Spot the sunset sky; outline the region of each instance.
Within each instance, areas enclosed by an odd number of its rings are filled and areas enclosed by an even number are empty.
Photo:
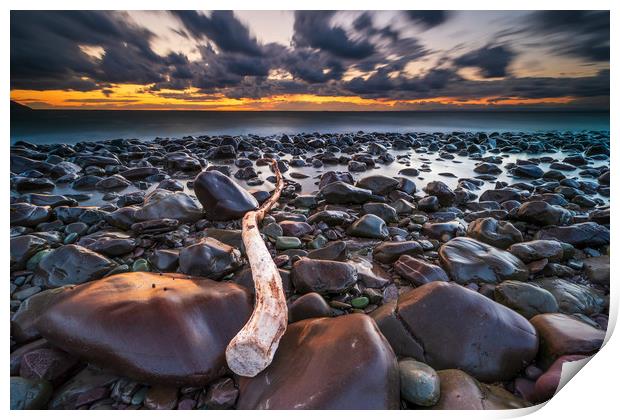
[[[609,12],[605,11],[383,11],[377,12],[327,11],[177,11],[110,12],[96,11],[12,11],[11,16],[11,99],[35,108],[233,110],[400,110],[545,108],[562,109],[609,109]]]

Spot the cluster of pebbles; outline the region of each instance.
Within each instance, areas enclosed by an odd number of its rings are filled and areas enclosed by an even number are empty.
[[[524,407],[550,399],[556,389],[563,363],[593,355],[602,345],[608,321],[610,217],[609,133],[605,132],[495,133],[359,133],[343,134],[303,134],[292,136],[207,136],[147,141],[127,140],[46,145],[17,142],[11,148],[10,262],[11,298],[11,408],[143,409],[370,408],[500,409]],[[247,320],[253,305],[253,283],[241,240],[240,217],[267,199],[275,179],[267,163],[275,158],[286,182],[278,207],[262,222],[261,231],[281,274],[289,308],[289,325],[271,365],[255,378],[241,378],[226,369],[224,347]]]

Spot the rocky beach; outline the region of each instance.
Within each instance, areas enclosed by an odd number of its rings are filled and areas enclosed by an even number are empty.
[[[124,139],[68,144],[13,143],[10,154],[11,202],[10,207],[11,409],[512,409],[536,405],[554,396],[563,363],[594,355],[603,343],[608,322],[610,275],[610,144],[609,131],[541,132],[454,132],[409,132],[304,133],[293,135],[197,136],[151,140]],[[256,300],[253,279],[241,233],[241,218],[268,200],[277,183],[270,162],[274,160],[285,180],[280,199],[258,227],[280,275],[288,309],[288,325],[271,364],[255,377],[242,377],[230,371],[223,352],[249,318]]]

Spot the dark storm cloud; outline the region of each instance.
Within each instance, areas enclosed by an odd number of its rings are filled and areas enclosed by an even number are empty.
[[[196,12],[171,12],[183,26],[173,30],[196,46],[199,56],[190,58],[175,51],[163,57],[152,51],[151,45],[158,35],[135,23],[126,12],[48,12],[11,12],[11,89],[100,91],[114,103],[114,85],[124,83],[145,85],[143,91],[169,98],[198,100],[182,91],[191,87],[199,90],[198,98],[260,98],[275,95],[304,93],[329,96],[353,96],[407,100],[447,97],[463,100],[485,97],[519,97],[535,99],[557,97],[595,98],[609,96],[609,70],[588,77],[556,78],[552,77],[520,78],[510,73],[510,67],[525,44],[515,45],[515,37],[524,36],[528,42],[548,45],[556,53],[602,63],[609,59],[609,14],[605,12],[535,12],[524,22],[505,31],[500,41],[473,51],[460,50],[434,51],[407,31],[397,29],[398,19],[381,25],[373,12],[358,14],[349,26],[337,26],[337,12],[296,12],[291,45],[259,42],[232,12],[218,11],[207,14]],[[427,29],[445,24],[452,16],[440,11],[403,11],[417,27]],[[458,74],[462,67],[475,67],[486,80],[468,80]],[[86,54],[80,46],[99,47],[104,53],[99,57]],[[405,70],[410,63],[421,69],[419,75],[412,76]]]
[[[538,11],[527,17],[527,27],[532,33],[544,35],[549,43],[553,45],[553,50],[558,54],[574,56],[593,61],[610,61],[610,11],[589,11],[567,10],[565,11]]]
[[[415,23],[419,24],[425,28],[429,29],[444,23],[450,18],[451,12],[442,10],[421,10],[415,11],[407,11],[405,12],[409,19]]]
[[[11,87],[29,89],[69,89],[86,91],[98,88],[98,82],[153,83],[162,80],[158,67],[164,66],[163,58],[154,53],[148,44],[153,35],[147,29],[130,24],[122,13],[87,11],[12,11],[11,16]],[[101,59],[92,58],[81,50],[80,45],[101,47],[105,52]]]
[[[482,76],[488,78],[504,77],[507,76],[507,69],[515,56],[515,53],[505,45],[489,46],[489,45],[479,49],[465,54],[457,58],[454,62],[457,66],[468,67],[474,67],[479,69]]]
[[[365,39],[355,40],[351,39],[343,28],[331,25],[330,21],[336,13],[335,11],[296,11],[295,16],[293,41],[297,47],[310,47],[326,51],[336,56],[351,59],[362,59],[371,55],[374,51],[374,46]]]
[[[232,11],[213,11],[210,16],[194,11],[176,11],[171,12],[178,17],[187,29],[194,37],[199,38],[207,37],[215,43],[221,51],[241,53],[254,56],[261,54],[261,49],[256,39],[250,35],[249,29],[242,24],[234,15]]]

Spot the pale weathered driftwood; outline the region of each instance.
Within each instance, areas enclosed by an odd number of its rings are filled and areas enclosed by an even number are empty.
[[[286,330],[288,319],[286,300],[279,272],[261,236],[258,226],[270,209],[277,203],[284,186],[284,182],[276,161],[272,161],[272,166],[277,179],[276,188],[271,197],[260,206],[258,210],[246,213],[242,220],[242,238],[252,274],[255,290],[255,304],[251,317],[245,325],[230,342],[226,350],[226,358],[229,369],[241,376],[252,377],[264,370],[271,362],[277,349],[280,339]]]

